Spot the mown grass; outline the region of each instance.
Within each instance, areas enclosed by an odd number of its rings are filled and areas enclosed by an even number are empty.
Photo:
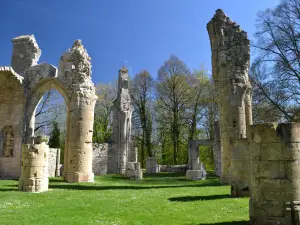
[[[70,184],[63,182],[61,178],[51,178],[48,192],[36,194],[18,192],[17,187],[18,181],[14,180],[4,180],[0,181],[0,224],[5,225],[12,224],[16,225],[27,224],[91,224],[116,225],[137,224],[174,225],[179,224],[190,225],[194,224],[203,225],[211,224],[224,225],[247,225],[249,220],[248,211],[248,198],[231,198],[229,194],[230,190],[229,186],[221,186],[218,179],[213,177],[202,181],[187,181],[183,175],[167,173],[163,173],[153,176],[146,176],[142,181],[129,180],[117,175],[111,176],[109,175],[96,177],[94,183],[78,183]]]

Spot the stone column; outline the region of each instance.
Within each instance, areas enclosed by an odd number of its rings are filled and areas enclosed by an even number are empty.
[[[300,214],[299,202],[300,198],[300,123],[274,124],[270,123],[268,124],[260,124],[251,126],[250,146],[251,160],[250,166],[251,172],[251,185],[250,214],[251,224],[256,225],[291,225],[300,224],[299,218]]]
[[[211,44],[212,56],[213,79],[215,83],[218,95],[218,101],[220,112],[221,153],[222,161],[222,171],[221,180],[223,184],[230,184],[232,177],[231,171],[235,170],[235,168],[231,168],[231,151],[230,139],[246,138],[246,118],[245,114],[250,115],[249,101],[247,101],[247,111],[245,108],[245,98],[247,92],[251,87],[248,76],[248,72],[250,56],[250,43],[247,37],[247,33],[240,29],[240,27],[226,16],[222,10],[218,9],[211,21],[207,24],[207,28]],[[248,115],[248,117],[248,123],[250,120]]]
[[[213,146],[214,156],[214,169],[215,175],[219,176],[220,178],[221,174],[221,147],[220,132],[219,121],[215,121],[214,126],[214,142]]]
[[[35,144],[22,144],[22,161],[21,176],[19,180],[19,190],[26,192],[41,192],[48,191],[48,157],[49,147],[44,139],[40,141],[35,141]]]
[[[71,49],[64,53],[60,60],[59,67],[58,79],[67,89],[68,96],[67,103],[68,107],[67,114],[67,125],[66,152],[64,162],[64,178],[69,182],[90,182],[94,181],[94,175],[92,171],[92,161],[93,155],[92,140],[94,116],[94,109],[97,98],[94,85],[91,80],[91,67],[90,58],[86,50],[80,40],[76,40]]]
[[[246,138],[242,139],[231,139],[231,144],[232,154],[231,159],[231,165],[234,170],[230,172],[232,172],[231,191],[231,195],[234,197],[241,197],[250,196],[250,189],[249,185],[250,175],[249,169],[250,171],[250,161],[249,144],[249,140]]]
[[[67,182],[90,182],[94,181],[94,175],[92,171],[92,137],[93,133],[94,111],[95,102],[93,98],[86,98],[79,95],[75,94],[72,99],[71,106],[74,110],[71,111],[70,116],[70,125],[68,157],[68,170],[66,176]]]
[[[57,149],[56,160],[55,175],[55,177],[59,177],[60,175],[60,153],[61,149]]]

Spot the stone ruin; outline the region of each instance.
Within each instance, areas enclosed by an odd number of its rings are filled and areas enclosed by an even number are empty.
[[[252,123],[252,99],[251,86],[248,74],[250,55],[250,42],[247,38],[247,33],[240,29],[240,26],[233,22],[219,8],[211,21],[207,24],[207,28],[210,40],[212,52],[212,70],[214,83],[215,83],[218,96],[218,102],[220,114],[220,127],[221,149],[221,180],[223,184],[231,184],[233,196],[247,195],[249,184],[247,179],[248,175],[238,172],[241,167],[246,174],[248,170],[249,160],[243,149],[247,148],[248,144],[246,139],[249,129],[247,129]],[[244,142],[240,141],[244,138]]]
[[[0,145],[1,149],[0,166],[0,177],[20,177],[20,190],[27,191],[38,192],[46,190],[45,185],[48,178],[48,173],[53,176],[53,172],[47,172],[47,177],[43,171],[48,170],[48,156],[52,158],[51,162],[56,165],[50,168],[58,176],[59,170],[58,150],[54,149],[50,150],[46,143],[35,137],[34,133],[35,117],[35,111],[40,100],[46,91],[53,88],[60,92],[64,98],[67,108],[67,115],[64,172],[63,176],[67,182],[86,182],[94,180],[94,175],[92,171],[92,141],[94,110],[94,106],[97,98],[94,85],[91,79],[91,67],[90,58],[87,52],[79,40],[75,41],[71,49],[64,53],[60,59],[58,69],[51,65],[46,63],[38,64],[39,57],[41,56],[41,51],[33,35],[26,35],[17,37],[12,40],[13,46],[13,50],[11,63],[12,67],[0,67],[0,82],[2,90],[0,97],[1,104],[0,113],[0,124],[1,136]],[[56,153],[52,156],[51,151]],[[22,160],[22,170],[20,163]],[[29,171],[28,172],[28,168],[33,168]]]
[[[215,121],[214,126],[214,139],[212,139],[190,140],[188,144],[188,164],[186,174],[187,179],[190,180],[197,180],[206,179],[207,172],[206,171],[205,166],[201,161],[199,157],[199,147],[202,146],[212,146],[213,148],[214,162],[214,169],[215,175],[220,176],[221,176],[221,147],[219,123],[218,121]]]
[[[125,174],[126,170],[126,165],[128,160],[128,156],[131,142],[130,140],[131,130],[131,118],[133,110],[133,106],[131,104],[131,98],[129,92],[128,81],[128,70],[126,67],[122,67],[119,71],[118,82],[118,86],[117,95],[113,101],[112,113],[113,115],[113,129],[111,137],[112,143],[113,144],[108,156],[108,173],[115,174]]]
[[[200,161],[199,156],[199,146],[209,146],[213,144],[213,140],[207,139],[203,139],[205,140],[190,140],[188,144],[188,169],[186,172],[186,178],[189,180],[201,180],[206,179],[207,172],[206,171],[204,164]]]
[[[97,98],[94,85],[91,79],[91,60],[80,40],[76,40],[71,48],[60,57],[58,69],[47,63],[38,64],[41,51],[33,35],[23,35],[13,39],[12,67],[0,67],[0,84],[3,91],[0,95],[1,106],[0,111],[0,178],[15,178],[20,177],[20,190],[35,192],[45,191],[48,176],[59,176],[62,169],[60,162],[60,150],[49,148],[46,142],[41,142],[42,137],[34,137],[35,111],[44,93],[50,89],[56,89],[64,98],[67,110],[66,121],[66,137],[63,170],[62,175],[67,182],[94,182],[94,170],[97,175],[111,173],[126,175],[131,178],[142,179],[142,172],[139,163],[136,158],[136,150],[132,149],[130,137],[131,133],[131,117],[133,109],[130,102],[130,96],[128,90],[128,70],[124,67],[120,68],[119,75],[118,94],[114,101],[113,112],[113,120],[114,126],[112,138],[112,143],[100,144],[93,144],[92,140],[94,116],[94,108]],[[41,172],[48,170],[47,175]],[[36,169],[28,172],[28,168]],[[44,159],[40,156],[44,154]],[[34,178],[36,174],[40,175]]]
[[[122,174],[130,178],[138,179],[142,179],[142,171],[140,167],[140,164],[137,160],[137,149],[132,147],[131,138],[131,122],[133,107],[131,103],[131,98],[129,92],[128,81],[128,69],[124,66],[119,70],[118,83],[118,87],[117,94],[113,102],[112,112],[113,118],[113,129],[111,137],[111,142],[110,147],[108,152],[107,171],[108,174]]]
[[[220,143],[215,142],[215,145],[220,145],[221,153],[221,183],[231,185],[231,193],[232,197],[250,196],[250,219],[252,225],[291,225],[300,224],[300,213],[299,176],[300,166],[299,162],[300,142],[300,123],[284,123],[252,124],[251,87],[248,75],[250,52],[249,42],[246,32],[242,31],[238,25],[232,21],[219,9],[207,26],[211,44],[213,77],[218,93],[218,103],[220,111]]]
[[[41,192],[48,191],[48,182],[49,184],[48,175],[48,156],[49,152],[48,139],[37,138],[35,138],[35,144],[22,144],[22,161],[21,176],[19,180],[19,190],[26,192]]]

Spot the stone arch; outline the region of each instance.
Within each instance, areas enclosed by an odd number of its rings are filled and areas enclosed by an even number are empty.
[[[41,100],[43,95],[49,90],[51,89],[55,89],[57,91],[63,96],[64,100],[67,110],[67,114],[66,116],[68,121],[69,101],[67,91],[57,78],[45,78],[47,79],[42,79],[30,93],[27,98],[26,105],[25,117],[25,121],[24,132],[25,130],[24,141],[25,143],[29,143],[32,136],[34,136],[35,114],[35,112]],[[68,127],[66,127],[66,130],[68,130]]]

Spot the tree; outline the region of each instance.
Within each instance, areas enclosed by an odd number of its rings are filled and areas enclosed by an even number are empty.
[[[156,88],[157,90],[157,107],[162,109],[158,118],[157,117],[159,125],[168,131],[171,137],[173,150],[173,163],[177,165],[179,150],[180,146],[182,143],[180,139],[186,125],[184,118],[185,111],[188,105],[191,98],[189,94],[191,85],[191,74],[185,63],[180,60],[175,56],[171,56],[161,67],[158,72],[158,79]]]
[[[93,141],[99,143],[101,143],[108,142],[111,134],[112,133],[111,120],[111,110],[113,103],[113,99],[115,95],[116,91],[117,90],[110,85],[102,84],[98,84],[96,88],[96,93],[98,97],[98,99],[95,108],[94,120],[94,124]]]
[[[52,123],[53,127],[49,141],[49,147],[52,148],[60,148],[61,142],[61,133],[57,122],[55,121]]]
[[[35,114],[35,129],[34,131],[36,135],[48,135],[51,128],[50,128],[53,124],[56,121],[61,128],[65,126],[65,122],[66,108],[63,100],[61,95],[55,89],[51,89],[45,93],[37,107]]]
[[[268,9],[258,14],[258,23],[256,35],[258,41],[251,46],[257,51],[257,57],[252,65],[251,72],[252,82],[264,97],[282,114],[287,121],[299,121],[300,83],[300,0],[282,0],[280,4],[274,9]]]
[[[206,113],[205,108],[208,103],[210,88],[210,83],[207,72],[204,68],[200,70],[195,70],[191,77],[190,97],[190,101],[188,107],[187,117],[187,121],[189,125],[189,135],[188,139],[191,140],[199,139],[197,130],[197,126],[201,120],[202,119],[204,118],[205,114]]]
[[[134,109],[134,113],[137,117],[136,123],[137,122],[136,126],[138,129],[132,137],[140,142],[141,150],[141,160],[144,164],[145,154],[145,149],[149,157],[153,156],[152,147],[152,140],[151,142],[152,134],[152,111],[151,111],[153,95],[154,85],[154,81],[152,77],[148,71],[144,70],[137,74],[136,74],[132,81],[131,86],[131,97],[133,101]]]

